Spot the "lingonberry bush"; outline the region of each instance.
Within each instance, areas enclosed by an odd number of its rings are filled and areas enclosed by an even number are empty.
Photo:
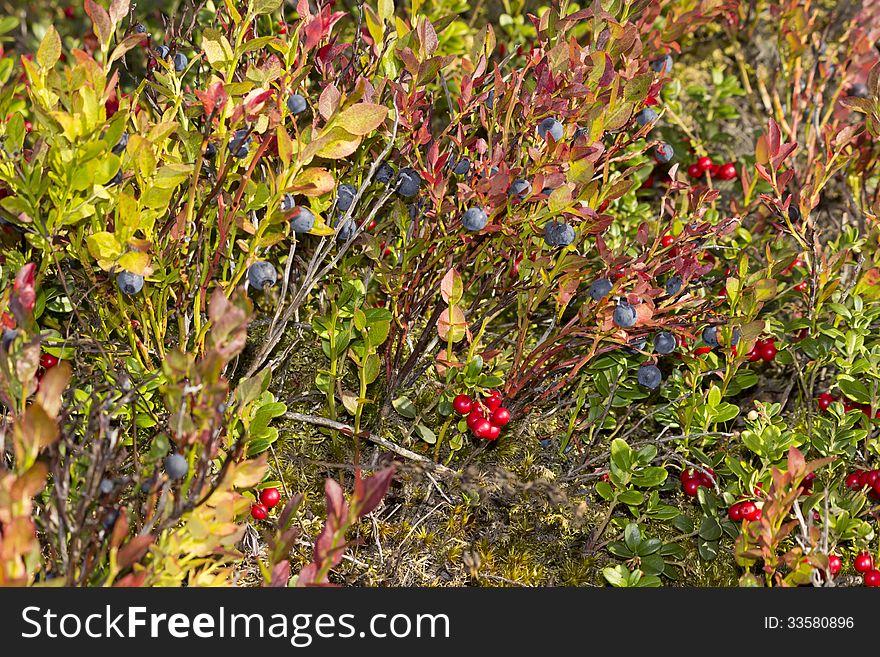
[[[19,9],[0,21],[0,213],[3,340],[0,352],[0,582],[5,584],[318,586],[336,584],[861,585],[879,585],[877,524],[880,498],[880,264],[877,257],[880,2],[633,0],[466,3],[457,0],[179,3],[84,2]]]

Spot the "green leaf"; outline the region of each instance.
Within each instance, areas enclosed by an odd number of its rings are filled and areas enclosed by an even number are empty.
[[[619,500],[629,506],[637,506],[642,504],[644,500],[644,495],[640,492],[633,490],[627,490],[619,495]]]
[[[606,580],[614,587],[624,587],[628,586],[630,572],[624,565],[619,565],[614,567],[605,567],[602,572]]]
[[[839,375],[838,380],[838,385],[842,392],[848,397],[859,403],[869,404],[872,400],[871,395],[866,386],[860,382],[847,375]]]
[[[58,33],[54,26],[50,25],[40,45],[36,56],[38,64],[45,69],[52,69],[60,57],[61,53],[61,41]]]
[[[255,0],[254,5],[254,12],[258,15],[271,13],[277,11],[281,6],[283,0]]]
[[[627,547],[625,543],[618,541],[614,541],[608,545],[608,551],[615,556],[624,559],[630,559],[636,555]]]
[[[347,132],[357,136],[365,136],[377,129],[385,120],[388,114],[388,108],[382,105],[371,103],[358,103],[347,108],[338,114],[335,120],[336,124]]]
[[[401,416],[413,419],[417,416],[417,410],[410,399],[406,396],[402,396],[392,400],[392,405],[397,412]]]
[[[630,470],[632,466],[632,451],[630,447],[624,440],[617,438],[612,441],[611,446],[611,460],[618,468],[626,472]]]
[[[638,553],[638,549],[641,542],[641,534],[638,526],[634,523],[628,523],[624,530],[624,540],[627,547],[630,551],[636,554]]]
[[[436,434],[429,428],[422,424],[415,424],[415,431],[423,441],[429,444],[435,444],[437,440]]]
[[[699,531],[699,536],[706,541],[716,541],[722,536],[722,529],[720,525],[714,517],[704,516],[701,523]]]
[[[601,497],[607,501],[611,501],[614,497],[612,486],[607,482],[601,481],[596,484],[596,491]]]

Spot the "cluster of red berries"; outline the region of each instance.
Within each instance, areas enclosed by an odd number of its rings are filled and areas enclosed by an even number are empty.
[[[747,354],[749,362],[754,362],[761,360],[768,362],[772,362],[776,357],[778,350],[775,344],[775,338],[770,338],[757,340],[751,351]]]
[[[854,569],[859,573],[863,575],[863,582],[866,587],[880,587],[880,571],[875,567],[873,558],[869,552],[860,552],[856,557],[854,563]]]
[[[466,424],[476,438],[492,441],[499,439],[501,427],[508,424],[511,418],[509,410],[502,406],[502,397],[498,391],[492,391],[481,401],[476,401],[466,394],[458,394],[453,401],[453,410],[461,416],[467,416]]]
[[[682,485],[683,492],[690,497],[695,497],[698,493],[699,487],[711,488],[715,482],[715,474],[713,469],[709,468],[702,470],[698,470],[690,468],[685,468],[681,473],[679,478]]]
[[[864,470],[853,472],[847,475],[845,482],[846,487],[850,490],[855,491],[859,491],[865,488],[869,488],[868,495],[873,499],[880,499],[880,470],[874,469],[872,470]]]
[[[707,172],[711,177],[724,181],[734,180],[737,176],[736,166],[731,162],[720,164],[715,164],[709,156],[703,156],[688,167],[687,172],[688,176],[695,179],[702,178]]]
[[[268,516],[269,510],[278,505],[280,501],[280,493],[278,489],[273,487],[268,487],[261,491],[259,497],[259,502],[252,505],[250,512],[251,517],[256,520],[265,520]]]
[[[742,500],[730,506],[728,510],[728,516],[731,521],[736,522],[740,522],[744,520],[751,522],[760,520],[762,517],[762,509],[756,505],[752,500]]]
[[[870,404],[860,404],[843,398],[843,404],[844,412],[847,413],[852,410],[859,410],[868,417],[872,417],[872,413]],[[817,398],[817,404],[820,410],[826,411],[837,398],[828,392],[823,392]],[[880,418],[880,408],[874,413],[873,417]]]

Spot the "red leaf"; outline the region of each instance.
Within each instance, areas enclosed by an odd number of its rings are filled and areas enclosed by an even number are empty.
[[[13,286],[12,300],[10,301],[11,309],[19,325],[25,325],[29,323],[35,306],[36,295],[34,286],[36,269],[36,263],[28,263],[21,268],[16,276]]]
[[[286,587],[290,577],[290,564],[286,559],[275,564],[272,570],[272,575],[269,587]]]
[[[379,504],[386,494],[395,473],[395,467],[392,465],[382,470],[363,480],[363,492],[356,501],[359,517],[363,517],[373,511]]]
[[[768,145],[771,158],[776,156],[779,153],[781,137],[780,131],[777,123],[771,118],[768,123]]]

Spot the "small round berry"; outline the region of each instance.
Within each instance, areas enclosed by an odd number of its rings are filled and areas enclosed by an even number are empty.
[[[494,425],[500,427],[507,425],[510,421],[511,415],[508,409],[502,406],[495,409],[490,417],[490,422]]]
[[[653,340],[654,350],[658,353],[665,355],[673,352],[677,346],[677,341],[674,335],[668,332],[660,332],[655,334]]]
[[[726,181],[734,180],[737,176],[736,166],[732,163],[724,163],[719,169],[717,177],[721,180]]]
[[[834,396],[827,392],[823,392],[818,396],[817,400],[817,404],[821,411],[826,411],[835,400]]]
[[[861,477],[859,472],[853,472],[848,474],[845,480],[845,484],[846,488],[852,491],[859,491],[862,487],[862,482]]]
[[[658,115],[656,111],[650,108],[645,108],[635,115],[635,119],[639,126],[643,127],[647,125],[652,124],[657,121],[659,115]]]
[[[274,487],[270,487],[262,490],[260,494],[260,501],[266,508],[271,509],[278,505],[280,501],[280,493],[278,489]]]
[[[836,576],[842,568],[842,561],[840,557],[834,554],[830,554],[828,557],[828,569],[832,577]]]
[[[492,391],[489,395],[485,396],[483,400],[483,405],[488,409],[490,413],[493,412],[500,407],[503,401],[499,392],[497,391]]]
[[[482,418],[476,422],[472,428],[473,433],[477,438],[488,439],[492,426],[489,420],[485,418]]]
[[[576,235],[574,228],[566,223],[558,221],[550,221],[545,225],[544,232],[544,242],[549,246],[565,247],[573,243],[575,239]]]
[[[290,215],[290,224],[293,231],[298,234],[307,233],[314,227],[315,217],[313,213],[307,208],[300,206],[294,206]]]
[[[557,142],[563,138],[563,125],[557,120],[551,117],[547,117],[540,122],[538,126],[537,131],[540,137],[547,140],[548,135],[553,138],[553,140]]]
[[[612,318],[615,325],[622,328],[629,328],[635,325],[637,318],[637,313],[634,307],[626,301],[622,300],[614,309]]]
[[[486,419],[485,415],[479,408],[474,408],[468,415],[466,421],[468,428],[474,431],[477,424],[479,421]]]
[[[675,238],[671,235],[666,234],[662,237],[660,241],[661,247],[666,248],[672,246],[675,242]]]
[[[117,277],[117,286],[122,293],[128,296],[133,296],[139,293],[143,289],[144,283],[144,277],[127,271],[121,271]]]
[[[672,296],[676,296],[682,291],[683,281],[681,277],[677,275],[674,275],[667,280],[665,284],[665,290],[667,295]]]
[[[743,518],[743,511],[741,503],[734,503],[728,510],[728,516],[731,521],[736,522],[740,522]]]
[[[686,495],[690,497],[694,497],[698,494],[698,490],[701,485],[697,479],[690,479],[683,484],[683,490]]]
[[[454,175],[465,176],[470,172],[471,166],[471,162],[469,158],[464,157],[454,163],[456,164],[452,167]]]
[[[460,394],[454,398],[452,405],[455,412],[460,415],[468,415],[471,411],[473,407],[473,400],[468,395]]]
[[[793,286],[794,290],[802,293],[808,290],[808,280],[803,280]]]
[[[695,163],[688,166],[687,170],[687,174],[690,178],[695,179],[701,178],[705,172],[698,164]]]
[[[306,99],[301,94],[294,93],[289,96],[286,102],[288,110],[293,114],[299,114],[305,111],[308,107]]]
[[[705,344],[712,347],[718,346],[717,327],[713,326],[709,326],[704,329],[702,333],[702,339]]]
[[[874,565],[872,554],[863,551],[857,555],[854,561],[854,569],[860,573],[865,573],[873,569]]]
[[[654,365],[643,365],[638,369],[637,378],[639,384],[649,389],[653,390],[660,386],[662,379],[662,375],[659,369]]]
[[[496,425],[490,423],[490,428],[486,431],[484,436],[479,436],[491,441],[496,441],[500,436],[500,427]]]
[[[488,218],[486,213],[482,208],[476,207],[472,207],[465,211],[462,216],[462,224],[466,231],[477,232],[485,228],[488,223]]]
[[[749,501],[739,502],[741,509],[742,518],[750,521],[754,517],[758,510],[754,502]]]
[[[411,168],[406,167],[399,170],[397,176],[397,183],[396,190],[399,195],[406,198],[411,198],[417,195],[420,188],[422,180],[420,175],[416,171]]]
[[[612,282],[607,278],[603,278],[595,281],[590,285],[589,292],[590,297],[594,300],[597,301],[603,298],[609,294],[612,288]]]
[[[177,73],[182,73],[186,68],[189,62],[187,56],[180,52],[174,54],[173,58],[173,62],[174,68]]]
[[[662,142],[655,147],[654,152],[654,158],[660,163],[667,163],[672,160],[675,154],[673,147],[669,143]]]
[[[659,58],[652,60],[649,65],[652,70],[658,73],[664,74],[672,72],[673,62],[671,55],[667,54]]]
[[[529,181],[522,179],[517,179],[512,182],[508,191],[508,196],[520,200],[526,198],[531,192],[531,185]]]
[[[772,342],[768,342],[763,345],[758,351],[760,358],[766,362],[772,362],[775,358],[778,352],[777,348]]]
[[[249,285],[257,290],[262,290],[266,287],[270,287],[276,283],[277,279],[277,273],[273,265],[266,261],[256,261],[248,268],[247,275],[247,280]]]
[[[105,495],[109,495],[114,489],[114,485],[112,481],[108,479],[102,479],[99,485],[99,490],[101,494]]]
[[[186,477],[188,470],[188,463],[186,459],[183,455],[175,453],[168,456],[164,462],[164,468],[169,477],[173,480],[180,480]]]
[[[713,163],[711,158],[707,156],[702,156],[697,160],[697,164],[703,172],[710,171],[713,166]]]
[[[382,184],[386,184],[394,178],[396,174],[394,167],[384,161],[376,170],[375,179],[376,182]]]
[[[337,209],[343,212],[348,211],[351,207],[358,190],[353,186],[347,183],[344,183],[339,186],[337,190]]]
[[[865,587],[880,587],[880,570],[874,569],[864,573],[863,580]]]
[[[256,520],[265,520],[268,516],[268,510],[266,506],[262,504],[254,504],[251,508],[250,513],[251,517]]]
[[[53,368],[58,364],[59,360],[56,356],[48,353],[43,353],[40,358],[40,366],[47,370]]]

